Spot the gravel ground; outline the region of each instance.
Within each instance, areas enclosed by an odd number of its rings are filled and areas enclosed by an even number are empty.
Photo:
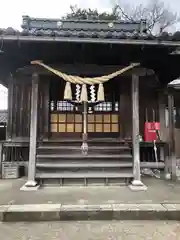
[[[109,222],[105,221],[98,222],[60,222],[28,223],[16,223],[14,224],[0,223],[0,239],[7,240],[72,240],[125,240],[139,240],[143,239],[148,240],[152,239],[155,240],[176,240],[180,239],[180,223],[176,222],[150,221],[127,221],[121,222],[113,221]]]

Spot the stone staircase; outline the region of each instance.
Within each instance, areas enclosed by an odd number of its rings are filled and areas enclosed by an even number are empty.
[[[131,149],[128,144],[116,139],[93,139],[88,141],[88,147],[89,147],[87,155],[82,154],[81,149],[82,140],[63,140],[43,142],[39,145],[37,149],[36,170],[36,178],[41,184],[66,185],[119,185],[124,184],[128,182],[132,179],[133,175],[133,167]]]

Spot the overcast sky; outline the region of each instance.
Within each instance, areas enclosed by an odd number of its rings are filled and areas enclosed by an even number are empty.
[[[12,27],[18,29],[19,29],[22,22],[22,15],[28,15],[32,17],[42,17],[55,18],[59,18],[69,11],[69,6],[77,4],[78,6],[83,7],[96,8],[102,11],[107,11],[111,9],[112,3],[118,0],[49,0],[51,1],[45,0],[16,0],[1,0],[0,26],[0,28]],[[164,0],[164,3],[171,9],[176,12],[180,12],[180,0]],[[0,86],[0,109],[7,107],[7,93],[5,89]],[[123,2],[130,3],[128,4],[133,5],[141,3],[145,3],[147,0],[123,0]]]
[[[85,7],[96,8],[100,10],[107,10],[111,8],[113,2],[119,1],[117,0],[62,0],[34,0],[1,0],[0,27],[8,27],[10,26],[16,28],[20,28],[21,23],[22,19],[22,15],[28,15],[34,17],[45,17],[56,18],[60,17],[69,10],[69,6],[77,4],[78,6]],[[180,12],[180,0],[163,0],[172,10]],[[148,0],[120,0],[133,5],[141,3],[144,3]]]

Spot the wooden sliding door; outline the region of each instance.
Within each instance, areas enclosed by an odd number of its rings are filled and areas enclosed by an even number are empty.
[[[57,104],[57,108],[55,111],[51,111],[50,120],[50,127],[52,136],[59,137],[80,137],[82,132],[82,115],[79,109],[79,107],[75,106],[69,102],[65,101],[58,101]]]
[[[112,137],[119,136],[119,130],[120,132],[119,125],[119,103],[117,102],[114,103],[110,102],[104,102],[97,105],[92,108],[89,108],[88,115],[88,130],[89,136],[100,137]]]

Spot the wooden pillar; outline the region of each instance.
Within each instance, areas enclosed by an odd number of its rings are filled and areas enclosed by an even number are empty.
[[[2,168],[3,154],[3,143],[0,143],[0,178],[2,178]]]
[[[36,154],[37,136],[37,121],[38,103],[38,76],[35,72],[32,77],[32,84],[31,103],[31,113],[30,132],[30,138],[29,157],[28,176],[28,180],[26,184],[25,183],[25,187],[32,188],[37,186],[37,184],[35,180],[36,159]],[[24,190],[23,188],[22,190]],[[34,190],[33,188],[32,190]]]
[[[8,84],[8,118],[6,132],[6,140],[10,141],[12,139],[12,135],[13,127],[12,129],[13,124],[11,123],[13,123],[12,119],[13,115],[13,92],[14,88],[13,79],[12,75],[10,75],[8,81],[9,79]]]
[[[88,137],[87,128],[87,121],[88,107],[88,103],[86,102],[81,103],[83,104],[83,130],[82,139],[83,143],[82,141],[82,147],[81,145],[82,152],[83,154],[87,154],[88,150],[88,145],[87,141]]]
[[[50,122],[50,95],[49,90],[50,92],[49,85],[50,87],[49,81],[48,79],[45,83],[44,88],[44,140],[48,140],[49,139],[50,131],[49,127],[50,125],[49,126]]]
[[[171,166],[171,176],[172,180],[176,180],[176,162],[175,145],[175,135],[174,130],[175,132],[174,114],[174,98],[172,94],[169,94],[168,97],[168,106],[169,122],[169,151]]]
[[[159,103],[159,113],[160,131],[160,140],[167,143],[168,129],[166,125],[166,119],[165,115],[167,100],[164,98],[168,96],[162,93],[159,93],[159,99],[158,97]],[[165,179],[170,172],[170,163],[168,155],[168,145],[166,144],[165,143],[164,147],[160,147],[160,160],[164,161],[165,165],[165,170],[164,168],[165,174]]]
[[[163,93],[159,93],[159,98],[158,96],[159,104],[159,114],[160,130],[160,136],[161,140],[165,142],[167,139],[167,131],[165,118],[165,114],[166,104]]]
[[[140,153],[139,134],[139,78],[137,75],[133,74],[132,77],[132,138],[133,158],[133,172],[134,178],[130,186],[131,189],[134,190],[145,190],[147,189],[145,185],[143,184],[141,180],[140,167]]]

